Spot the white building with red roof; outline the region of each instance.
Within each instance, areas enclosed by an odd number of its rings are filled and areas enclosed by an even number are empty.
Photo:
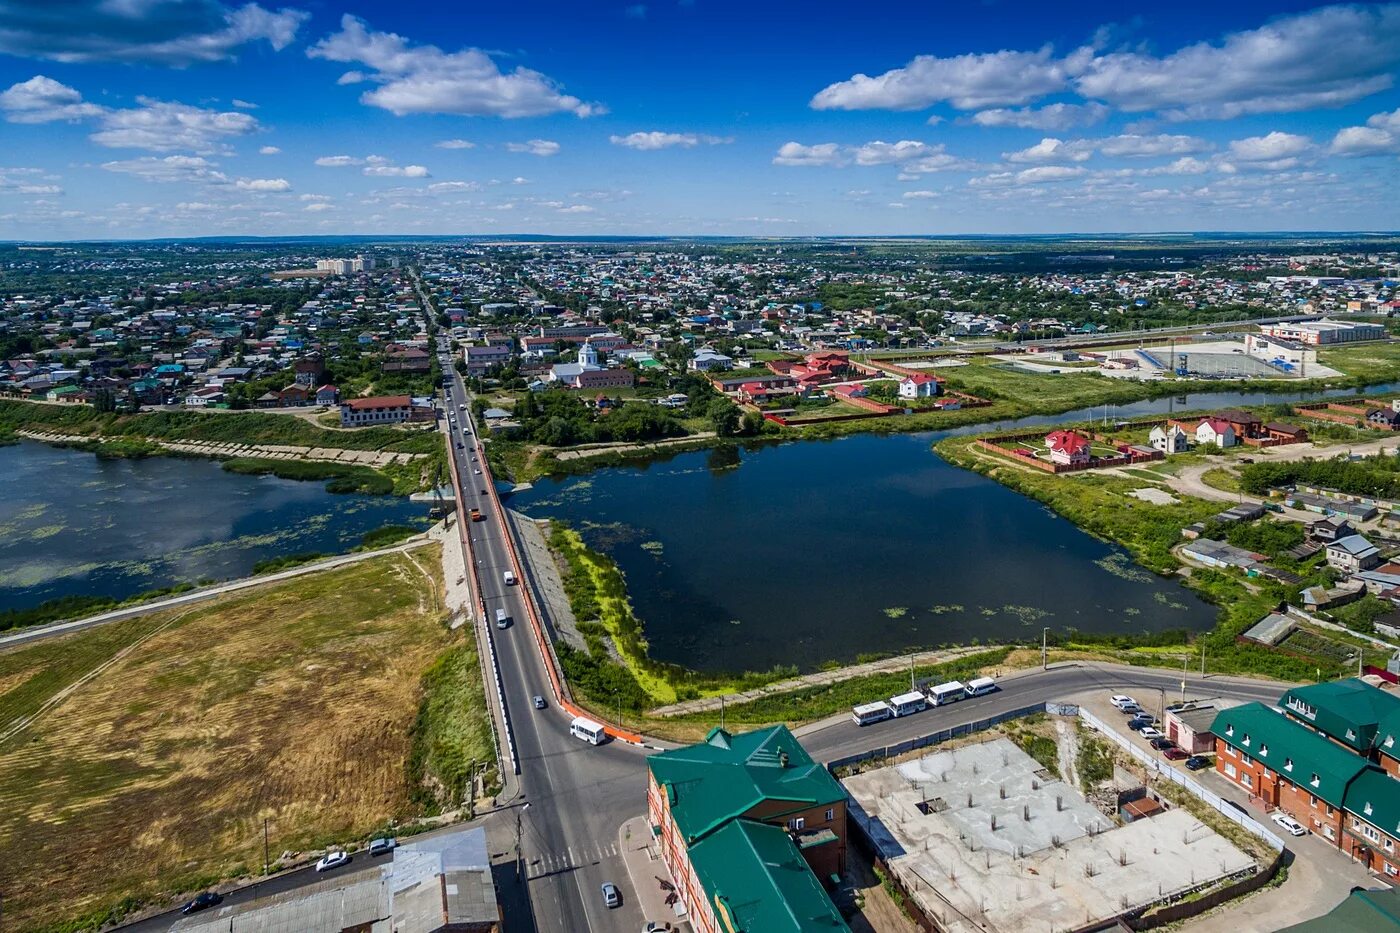
[[[1222,448],[1234,447],[1237,442],[1237,436],[1231,423],[1223,419],[1217,418],[1205,418],[1198,425],[1195,434],[1197,443],[1202,444],[1210,443]]]
[[[899,397],[909,399],[936,397],[939,392],[940,381],[932,375],[921,373],[916,373],[903,378],[899,385]]]
[[[1068,465],[1076,465],[1087,464],[1091,458],[1091,440],[1075,431],[1057,430],[1045,436],[1045,442],[1052,463]]]

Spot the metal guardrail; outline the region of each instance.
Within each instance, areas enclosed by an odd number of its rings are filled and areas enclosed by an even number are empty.
[[[1206,788],[1193,778],[1131,743],[1128,739],[1093,714],[1081,708],[1078,714],[1081,720],[1127,751],[1153,774],[1179,785],[1204,801],[1224,816],[1249,831],[1263,838],[1266,843],[1276,851],[1283,851],[1285,843],[1265,826],[1226,802],[1223,798]]]
[[[1047,704],[1039,703],[955,726],[892,745],[878,747],[864,752],[827,762],[826,767],[831,770],[867,761],[898,756],[917,749],[934,745],[953,738],[985,730],[1002,722],[1046,711]]]

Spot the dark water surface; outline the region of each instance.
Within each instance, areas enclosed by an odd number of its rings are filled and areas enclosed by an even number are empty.
[[[227,473],[214,461],[160,457],[143,460],[101,460],[91,454],[27,441],[0,448],[0,610],[27,608],[60,596],[95,595],[124,598],[143,591],[206,578],[222,580],[246,576],[259,560],[312,551],[332,553],[353,548],[364,534],[387,524],[426,525],[425,510],[400,497],[329,494],[322,483]]]
[[[797,442],[742,451],[731,448],[688,453],[638,466],[604,469],[581,477],[546,479],[512,497],[510,504],[533,516],[561,518],[582,531],[590,545],[611,555],[623,569],[637,614],[643,620],[654,657],[703,670],[763,670],[782,663],[810,669],[828,661],[919,646],[1038,637],[1042,626],[1098,632],[1132,632],[1211,628],[1217,612],[1179,584],[1144,571],[1122,550],[1093,538],[1039,504],[979,475],[951,466],[932,454],[929,445],[951,434],[1099,418],[1122,419],[1172,411],[1298,400],[1302,395],[1220,392],[966,427],[954,431],[894,436],[857,435],[834,441]]]

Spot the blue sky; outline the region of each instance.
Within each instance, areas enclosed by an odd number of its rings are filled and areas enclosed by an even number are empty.
[[[832,3],[699,0],[477,3],[173,0],[0,0],[0,238],[55,239],[239,234],[432,233],[839,235],[1236,230],[1394,230],[1400,172],[1400,4],[1322,6],[1302,3],[1061,4],[998,2],[851,7]]]

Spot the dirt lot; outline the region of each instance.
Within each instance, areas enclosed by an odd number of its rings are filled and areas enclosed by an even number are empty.
[[[272,856],[355,839],[412,810],[406,778],[411,726],[420,707],[420,678],[435,658],[464,637],[444,627],[438,555],[431,548],[418,556],[397,555],[260,589],[192,609],[166,612],[0,654],[0,884],[9,929],[30,929],[105,910],[126,895],[145,898],[201,887],[211,879],[262,870],[263,820],[268,818]]]

